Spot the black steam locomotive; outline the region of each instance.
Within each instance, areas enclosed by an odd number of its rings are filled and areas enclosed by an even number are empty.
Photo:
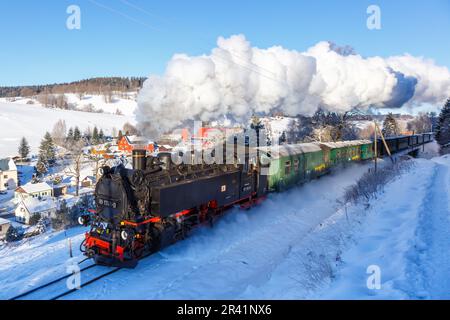
[[[237,160],[229,164],[198,164],[188,165],[184,164],[174,165],[169,153],[161,153],[157,157],[149,156],[142,150],[133,150],[133,169],[128,169],[121,165],[112,168],[102,167],[102,175],[96,186],[95,193],[96,210],[93,216],[85,216],[80,219],[80,223],[92,226],[82,245],[83,250],[87,256],[95,259],[96,263],[111,266],[134,267],[140,258],[186,237],[195,226],[206,223],[211,223],[229,207],[237,205],[248,207],[261,201],[266,194],[267,176],[260,173],[261,166],[258,162],[247,159],[240,165]]]

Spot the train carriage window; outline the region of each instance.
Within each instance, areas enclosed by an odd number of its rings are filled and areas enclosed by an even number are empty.
[[[299,160],[297,159],[295,160],[294,161],[294,169],[297,174],[299,170]]]
[[[285,166],[285,175],[289,175],[291,171],[291,161],[286,161]]]

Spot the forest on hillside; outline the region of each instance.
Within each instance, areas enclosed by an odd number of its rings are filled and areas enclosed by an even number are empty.
[[[9,97],[31,97],[41,95],[45,95],[71,93],[76,93],[81,95],[88,94],[98,94],[109,95],[113,92],[126,92],[139,90],[142,86],[146,78],[142,77],[98,77],[69,83],[41,85],[23,86],[0,87],[0,97],[4,98]]]

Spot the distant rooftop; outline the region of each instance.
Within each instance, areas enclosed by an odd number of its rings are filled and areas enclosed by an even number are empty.
[[[29,198],[20,203],[23,205],[31,212],[39,212],[46,211],[52,209],[57,209],[57,202],[51,199],[47,199],[43,201],[39,200],[35,198]]]
[[[41,182],[43,183],[37,183],[35,184],[29,183],[18,188],[17,190],[18,192],[31,193],[35,193],[50,190],[53,188],[50,185],[45,182]]]
[[[0,159],[0,171],[16,171],[17,169],[17,168],[13,160],[14,159],[7,158],[5,159]]]

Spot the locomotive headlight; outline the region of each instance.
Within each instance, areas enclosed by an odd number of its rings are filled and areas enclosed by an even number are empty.
[[[121,238],[125,241],[127,240],[129,235],[128,235],[127,231],[123,230],[122,232],[121,230]]]
[[[88,225],[90,221],[90,217],[86,215],[82,216],[81,215],[78,219],[78,223],[81,225],[86,226]]]
[[[103,176],[104,175],[108,174],[109,172],[110,174],[111,168],[107,166],[102,166],[104,167],[99,168],[98,173]]]

